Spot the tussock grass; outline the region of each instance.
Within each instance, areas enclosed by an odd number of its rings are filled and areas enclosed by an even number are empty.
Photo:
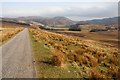
[[[53,59],[54,66],[55,65],[60,66],[64,64],[66,60],[66,58],[64,54],[56,49],[52,49],[51,52]]]
[[[65,75],[67,75],[67,77],[72,77],[70,76],[72,73],[72,76],[81,78],[85,77],[94,78],[115,78],[118,73],[119,68],[118,65],[118,54],[117,50],[119,50],[108,45],[103,45],[94,41],[89,40],[87,41],[80,40],[80,39],[76,37],[68,36],[63,35],[50,32],[42,30],[40,30],[30,29],[30,32],[33,33],[32,35],[36,43],[42,42],[46,42],[43,44],[49,48],[48,54],[49,53],[50,58],[52,62],[50,63],[52,64],[51,67],[62,68],[59,70],[64,72],[64,74],[62,76],[61,73],[55,71],[57,75],[58,73],[59,75],[54,77],[66,77],[64,76]],[[61,67],[62,65],[66,65],[65,67]],[[40,53],[43,51],[36,51]],[[74,71],[77,75],[75,75],[73,73]],[[54,68],[51,68],[51,72],[52,71]],[[39,53],[38,56],[40,56],[41,57]],[[38,46],[42,44],[37,45]],[[43,59],[45,59],[44,56]],[[43,47],[45,46],[40,46]],[[75,70],[77,69],[78,71]],[[46,68],[45,70],[47,70]],[[66,71],[68,72],[65,72]]]
[[[4,43],[11,38],[16,34],[24,29],[25,28],[1,28],[1,32],[0,37],[1,38],[0,43]]]

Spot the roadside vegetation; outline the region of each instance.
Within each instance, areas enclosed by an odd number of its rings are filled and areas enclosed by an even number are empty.
[[[24,26],[22,25],[17,24],[13,23],[5,22],[1,22],[0,25],[1,25],[0,28],[0,45],[2,45],[3,44],[11,38],[15,36],[16,34],[24,29]]]
[[[1,41],[0,39],[0,44],[2,44],[14,36],[14,35],[23,30],[23,28],[2,28],[1,26],[0,31],[0,37]]]
[[[118,63],[118,49],[109,45],[107,45],[101,44],[95,41],[84,41],[80,39],[77,37],[68,36],[60,34],[50,32],[43,30],[29,29],[32,41],[34,57],[35,59],[35,70],[36,68],[37,77],[42,78],[40,77],[47,78],[115,78],[117,77],[119,68]]]

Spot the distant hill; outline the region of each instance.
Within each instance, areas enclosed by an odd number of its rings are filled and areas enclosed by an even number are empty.
[[[4,22],[17,24],[29,26],[30,24],[28,22],[21,20],[13,18],[2,18],[0,21],[0,22]]]
[[[88,32],[92,30],[93,29],[101,30],[105,30],[106,28],[106,26],[98,24],[82,24],[84,25],[80,24],[81,25],[77,24],[75,25],[70,26],[69,30],[76,31],[81,31]]]
[[[51,26],[60,25],[68,26],[69,25],[75,24],[75,21],[73,21],[65,17],[60,17],[62,16],[50,18],[46,17],[34,16],[29,16],[27,17],[20,17],[17,19],[28,21],[33,21],[41,23],[45,25]]]
[[[79,21],[78,24],[86,24],[84,23],[91,24],[101,24],[110,25],[114,23],[117,23],[118,21],[118,17],[112,17],[114,18],[109,18],[97,19],[90,20],[84,21]]]
[[[76,23],[78,24],[74,25],[71,25],[70,28],[72,30],[76,30],[80,29],[81,31],[84,30],[89,31],[93,29],[100,30],[104,30],[104,31],[108,29],[110,30],[111,28],[112,30],[115,29],[113,30],[119,29],[118,24],[118,17],[112,17],[114,18],[110,18],[96,19],[84,21],[80,21]]]
[[[71,25],[80,24],[91,24],[104,25],[112,27],[115,26],[113,27],[118,27],[118,17],[109,18],[97,19],[90,20],[84,21],[73,21],[68,18],[60,16],[55,17],[51,18],[38,16],[27,16],[29,17],[25,17],[11,18],[2,18],[2,22],[3,21],[7,22],[5,21],[10,22],[11,22],[19,24],[27,24],[25,25],[36,24],[34,25],[38,24],[36,25],[40,24],[52,27],[58,28],[62,28],[67,27],[67,28],[71,26]],[[1,18],[0,20],[1,22]]]

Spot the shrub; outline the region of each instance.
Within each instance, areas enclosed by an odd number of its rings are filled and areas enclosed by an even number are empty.
[[[84,55],[88,60],[91,64],[92,67],[96,67],[98,64],[98,59],[93,56],[93,55],[86,53]]]
[[[91,29],[90,32],[95,32],[104,31],[108,31],[105,29]]]
[[[52,54],[52,59],[53,57],[52,61],[53,59],[53,64],[57,66],[60,66],[65,63],[66,59],[64,54],[58,50],[57,49],[53,49],[51,50]]]
[[[82,55],[87,51],[85,49],[79,48],[75,50],[74,53],[81,55]]]
[[[100,78],[101,78],[100,72],[96,67],[92,67],[94,68],[91,68],[90,72],[91,78],[97,78],[95,79]]]
[[[68,29],[71,31],[81,31],[81,28],[77,26],[72,26]]]

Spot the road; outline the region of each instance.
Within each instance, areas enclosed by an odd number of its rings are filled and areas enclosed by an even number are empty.
[[[19,33],[14,37],[11,39],[6,43],[0,47],[0,50],[2,47],[2,78],[33,78],[34,76],[34,72],[33,63],[32,54],[31,45],[29,37],[28,29],[26,27],[24,30]]]

